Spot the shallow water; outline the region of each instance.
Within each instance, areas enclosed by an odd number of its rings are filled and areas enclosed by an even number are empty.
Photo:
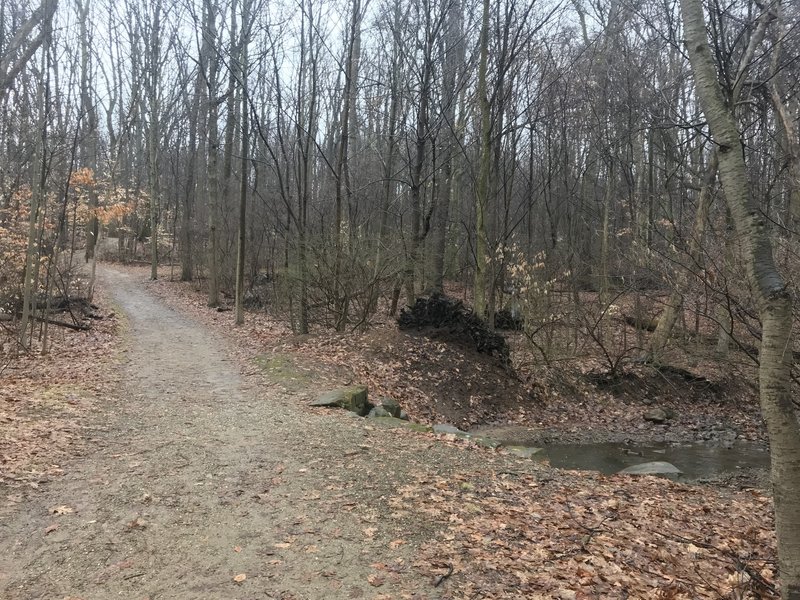
[[[551,466],[564,469],[580,469],[597,471],[607,474],[612,474],[630,466],[653,461],[666,461],[678,467],[687,479],[705,479],[727,474],[733,474],[750,469],[769,469],[769,453],[755,444],[739,443],[730,448],[700,444],[677,446],[656,443],[647,445],[632,446],[616,443],[595,443],[593,444],[553,444],[544,446],[541,455],[549,460]]]

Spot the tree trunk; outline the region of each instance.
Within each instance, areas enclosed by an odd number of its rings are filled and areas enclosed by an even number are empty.
[[[209,229],[208,272],[209,281],[208,306],[214,307],[219,305],[219,244],[218,240],[219,204],[219,155],[218,102],[215,96],[217,92],[217,81],[219,66],[219,59],[213,49],[216,38],[216,27],[215,23],[217,4],[212,0],[205,0],[205,20],[204,35],[212,49],[209,58],[209,70],[207,90],[205,95],[207,115],[207,168],[205,196],[208,203],[208,225]]]
[[[784,17],[782,6],[779,2],[775,9],[778,16],[777,32],[772,54],[770,95],[780,128],[783,145],[783,153],[787,163],[788,187],[787,212],[788,216],[787,223],[791,235],[795,236],[800,224],[800,144],[795,123],[783,99],[785,92],[784,72],[779,69],[779,60],[783,45],[783,41],[789,34],[789,28]]]
[[[442,111],[444,132],[440,158],[442,166],[442,181],[437,190],[438,195],[432,230],[431,271],[431,289],[439,293],[443,291],[445,251],[452,189],[453,161],[455,156],[456,138],[455,110],[457,101],[456,88],[457,74],[459,70],[459,58],[463,47],[461,43],[461,11],[460,0],[446,2],[447,10],[444,40],[443,62]]]
[[[379,291],[379,278],[381,277],[385,261],[385,247],[388,235],[389,211],[392,200],[393,192],[396,186],[394,168],[396,149],[396,141],[398,114],[400,107],[400,85],[401,43],[400,34],[402,17],[400,0],[395,0],[392,32],[393,36],[390,82],[390,101],[387,129],[387,145],[383,171],[383,184],[381,201],[379,226],[374,275],[375,284],[371,302],[373,307],[377,306]],[[395,308],[390,310],[390,314],[394,314],[396,310],[396,303]]]
[[[98,148],[97,133],[98,121],[97,110],[90,93],[90,83],[89,56],[91,51],[88,28],[89,24],[90,2],[77,2],[77,8],[80,24],[81,54],[80,80],[81,112],[85,117],[86,127],[83,133],[84,161],[87,167],[91,169],[94,177],[96,177]],[[99,225],[97,216],[98,202],[98,194],[92,185],[88,192],[88,207],[89,211],[86,232],[86,238],[85,261],[94,263],[95,257],[95,249],[99,232]],[[93,277],[90,282],[90,288],[93,288]],[[91,271],[94,272],[93,263]]]
[[[151,279],[156,280],[158,276],[158,237],[160,192],[159,173],[159,138],[162,132],[159,131],[159,112],[160,108],[158,93],[160,62],[160,28],[161,6],[160,1],[155,3],[152,26],[150,32],[148,59],[148,108],[149,112],[148,135],[148,186],[150,206],[151,248]]]
[[[42,54],[40,79],[37,88],[37,102],[40,116],[36,128],[40,135],[34,154],[34,176],[31,187],[31,201],[26,250],[23,291],[23,302],[19,333],[21,346],[26,349],[31,345],[27,330],[29,321],[34,314],[36,306],[34,295],[38,287],[38,274],[40,250],[39,245],[38,225],[43,226],[44,220],[39,224],[40,212],[46,199],[45,188],[47,173],[47,149],[48,127],[50,115],[50,31],[44,37],[44,50]]]
[[[782,599],[787,600],[800,600],[800,429],[790,393],[792,302],[785,283],[775,265],[766,220],[751,194],[743,152],[743,145],[732,110],[727,104],[721,90],[707,37],[704,14],[701,0],[680,0],[688,53],[695,79],[697,94],[719,154],[719,174],[731,214],[743,246],[746,273],[755,295],[762,324],[762,340],[759,358],[760,404],[770,438],[772,479]]]
[[[242,98],[241,107],[241,173],[238,220],[238,233],[235,292],[235,323],[241,326],[244,322],[243,302],[244,286],[244,276],[246,248],[246,217],[248,182],[249,148],[249,126],[250,118],[248,88],[248,51],[250,22],[249,13],[251,0],[244,0],[242,4],[241,45],[240,51],[239,72]]]
[[[689,268],[693,269],[700,264],[705,228],[713,197],[713,186],[716,178],[718,166],[718,152],[713,151],[703,182],[698,201],[698,205],[692,230],[690,235],[688,252],[690,260]],[[678,317],[682,312],[684,297],[683,295],[688,283],[685,269],[681,269],[678,274],[678,279],[675,283],[658,322],[656,329],[651,339],[647,358],[657,362],[669,339]]]
[[[429,119],[429,112],[432,71],[433,34],[431,32],[430,15],[426,15],[425,28],[425,46],[421,59],[423,63],[420,84],[420,94],[415,129],[415,144],[414,159],[410,171],[410,184],[409,195],[411,207],[411,239],[407,250],[404,271],[404,278],[407,306],[412,306],[416,298],[417,287],[416,282],[416,274],[420,248],[427,233],[427,223],[423,226],[423,175],[426,159],[427,140],[430,134]]]
[[[58,6],[58,0],[42,0],[40,6],[33,12],[28,20],[20,26],[13,38],[6,43],[0,58],[0,100],[4,100],[7,92],[12,86],[16,78],[23,70],[43,43],[49,43],[49,38],[51,31],[52,20]],[[37,26],[40,26],[40,34],[29,42],[28,37]]]
[[[483,9],[480,42],[480,54],[477,89],[481,123],[479,171],[476,194],[476,235],[474,297],[474,311],[481,319],[485,318],[486,307],[487,277],[487,264],[490,259],[488,255],[488,239],[486,221],[486,211],[488,202],[491,150],[490,125],[491,121],[490,108],[487,87],[489,15],[489,0],[483,0]]]

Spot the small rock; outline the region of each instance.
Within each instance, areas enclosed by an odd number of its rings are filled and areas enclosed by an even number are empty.
[[[432,431],[431,427],[423,424],[411,422],[392,417],[377,417],[371,420],[371,423],[388,427],[400,427],[423,433],[427,433]]]
[[[390,397],[383,396],[383,397],[378,398],[378,403],[389,415],[393,417],[400,418],[402,410],[400,404],[394,399]]]
[[[492,449],[496,449],[503,446],[503,443],[495,439],[481,436],[482,437],[475,437],[471,438],[474,443],[479,446],[485,448]]]
[[[519,446],[509,446],[505,448],[509,453],[513,454],[522,458],[527,458],[529,459],[542,452],[542,448]]]
[[[663,461],[654,461],[631,466],[619,471],[620,474],[641,475],[658,475],[662,474],[675,475],[682,474],[682,471],[670,463]]]
[[[409,415],[403,410],[401,410],[399,415],[398,418],[405,421],[409,421],[410,419]]]
[[[382,406],[378,405],[371,409],[367,416],[367,418],[371,419],[383,417],[392,417],[396,416],[392,414]]]
[[[665,410],[661,408],[654,408],[644,413],[643,418],[647,421],[658,424],[664,423],[671,418],[671,415]]]

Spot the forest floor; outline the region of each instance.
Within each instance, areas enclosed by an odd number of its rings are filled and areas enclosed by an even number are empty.
[[[499,419],[515,410],[512,396],[498,411],[483,407],[478,397],[525,392],[524,386],[504,387],[494,365],[439,340],[384,331],[363,336],[291,337],[279,323],[249,315],[246,326],[233,330],[231,313],[211,311],[188,285],[147,281],[144,270],[107,266],[100,269],[105,318],[90,332],[61,332],[49,357],[17,359],[0,372],[1,477],[0,482],[0,597],[10,599],[229,599],[578,598],[753,598],[774,596],[775,551],[771,498],[760,489],[687,485],[666,480],[562,470],[446,435],[385,428],[351,414],[308,407],[308,401],[341,382],[368,383],[371,393],[396,393],[415,419],[428,422],[445,418],[461,426],[477,425],[483,413]],[[667,427],[641,424],[641,407],[625,394],[609,401],[599,429],[689,439],[719,420],[734,424],[741,438],[757,439],[761,434],[752,413],[709,398],[703,411]],[[423,403],[433,358],[465,373],[463,394],[442,406]],[[587,411],[590,398],[575,399],[566,388],[557,401],[573,412],[551,417],[535,401],[516,405],[544,429],[569,434],[569,415]],[[476,385],[496,387],[468,393]]]

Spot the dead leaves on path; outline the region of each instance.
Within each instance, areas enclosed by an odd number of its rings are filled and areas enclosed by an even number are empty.
[[[538,474],[506,474],[487,477],[485,473],[423,479],[402,488],[389,505],[399,514],[414,511],[438,522],[444,530],[426,546],[415,566],[435,582],[444,565],[453,565],[452,583],[443,598],[543,599],[548,598],[607,598],[616,597],[682,599],[723,598],[774,598],[775,554],[771,500],[756,492],[725,493],[708,488],[694,488],[652,478],[633,479],[572,472]],[[472,488],[461,485],[468,480]]]

